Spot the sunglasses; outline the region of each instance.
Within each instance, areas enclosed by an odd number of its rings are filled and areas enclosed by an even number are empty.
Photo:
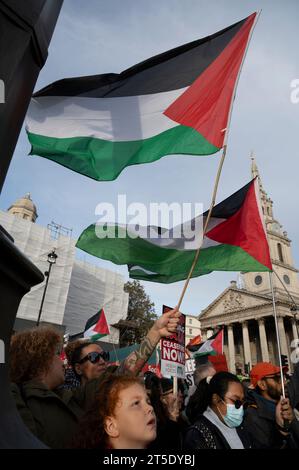
[[[85,363],[83,362],[89,361],[93,364],[99,363],[100,359],[103,359],[105,362],[109,360],[110,357],[109,352],[101,351],[103,352],[91,352],[89,353],[83,358],[79,361],[77,362],[80,364]]]
[[[235,400],[229,397],[227,397],[228,399],[232,401],[236,409],[240,409],[243,405],[244,406],[246,407],[246,403],[244,401],[240,400],[239,399]],[[226,404],[227,404],[223,399],[222,401]]]

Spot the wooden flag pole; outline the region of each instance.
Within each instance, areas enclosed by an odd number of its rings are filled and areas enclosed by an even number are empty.
[[[273,314],[274,314],[275,326],[277,341],[279,359],[280,375],[281,376],[282,392],[283,398],[285,398],[285,390],[283,372],[282,364],[281,351],[281,345],[279,332],[278,325],[276,307],[274,294],[272,277],[273,273],[269,271],[270,285],[272,294]]]
[[[225,132],[224,143],[222,157],[220,161],[216,178],[211,205],[209,211],[203,231],[203,241],[206,232],[213,208],[215,204],[216,197],[218,186],[219,181],[222,169],[226,154],[227,146],[228,135],[231,122],[232,111],[233,105],[235,99],[237,86],[238,84],[241,72],[248,49],[249,45],[254,29],[259,18],[262,10],[257,12],[257,14],[253,26],[249,35],[246,47],[235,84],[229,112],[228,117],[227,123],[227,127],[222,131]],[[177,307],[180,309],[181,304],[193,273],[195,267],[198,260],[202,245],[201,245],[196,252],[195,257],[193,262],[188,276],[185,282]]]
[[[207,218],[204,225],[203,232],[202,242],[200,246],[197,250],[191,267],[188,276],[186,280],[180,297],[177,306],[178,309],[180,309],[183,300],[191,278],[199,258],[199,256],[208,226],[212,213],[213,208],[215,204],[218,187],[221,174],[227,150],[227,142],[230,125],[231,121],[232,111],[234,100],[236,95],[236,91],[241,72],[248,49],[249,45],[255,26],[260,15],[261,11],[259,11],[257,15],[248,39],[242,62],[239,69],[238,76],[236,80],[227,121],[227,127],[222,131],[225,132],[223,151],[219,164],[213,191],[212,199]],[[177,393],[177,377],[174,377],[173,387],[173,391]]]
[[[216,177],[210,208],[204,225],[203,232],[202,242],[200,246],[197,250],[191,267],[187,278],[184,285],[177,307],[179,310],[185,294],[191,278],[199,257],[199,256],[204,239],[205,234],[210,220],[213,208],[215,204],[216,196],[219,182],[226,154],[227,147],[226,143],[223,148],[222,156],[220,160]],[[173,393],[177,398],[178,386],[178,381],[177,376],[173,376]]]
[[[221,173],[226,155],[227,145],[224,145],[221,159],[220,160],[217,173],[213,192],[212,199],[208,214],[204,225],[203,232],[202,242],[203,244],[204,236],[205,236],[215,202]],[[197,263],[202,246],[202,244],[201,245],[197,250],[191,267],[187,278],[184,285],[179,301],[177,306],[179,310],[182,302],[194,270]]]

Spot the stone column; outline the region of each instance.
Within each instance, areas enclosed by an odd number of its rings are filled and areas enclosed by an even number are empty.
[[[207,337],[207,330],[205,329],[201,329],[201,335],[202,341],[206,341]]]
[[[233,373],[236,373],[235,360],[235,352],[234,339],[233,326],[232,324],[227,326],[228,334],[228,341],[229,361],[229,371]]]
[[[259,333],[260,341],[262,356],[262,361],[265,362],[270,362],[269,355],[267,338],[265,326],[264,318],[260,318],[258,319]]]
[[[292,325],[293,339],[298,339],[298,335],[297,326],[296,319],[294,318],[291,319]]]
[[[288,351],[286,335],[284,325],[283,317],[278,317],[278,329],[280,338],[281,352],[282,355],[287,355],[289,363],[290,364],[289,352]]]
[[[247,321],[243,321],[242,324],[243,343],[244,353],[244,358],[245,364],[251,363],[250,364],[250,369],[251,367],[252,362],[251,358],[251,354],[250,345],[248,327],[248,323]]]

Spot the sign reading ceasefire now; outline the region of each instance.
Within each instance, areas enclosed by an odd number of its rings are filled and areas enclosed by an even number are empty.
[[[176,333],[169,337],[161,340],[161,372],[162,376],[167,377],[172,377],[185,378],[185,315],[181,314],[179,322]],[[173,308],[163,305],[163,314],[167,312]]]

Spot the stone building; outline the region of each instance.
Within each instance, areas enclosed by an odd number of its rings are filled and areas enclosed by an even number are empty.
[[[224,325],[224,352],[227,357],[230,370],[235,373],[239,369],[243,370],[248,363],[250,368],[256,363],[262,361],[268,361],[278,364],[278,352],[276,331],[274,321],[272,295],[269,273],[240,273],[241,281],[238,285],[235,281],[226,289],[206,308],[202,311],[199,317],[201,325],[203,340],[209,331],[220,325]],[[298,322],[294,306],[299,304],[299,285],[297,271],[293,262],[291,250],[291,241],[281,225],[273,215],[273,202],[264,190],[254,158],[252,158],[252,177],[259,176],[261,202],[269,244],[273,270],[272,279],[276,309],[278,318],[278,328],[280,336],[281,354],[286,355],[292,370],[290,359],[293,348],[291,344],[294,339],[298,339]]]
[[[200,325],[200,323],[197,317],[190,315],[186,315],[185,334],[185,344],[187,345],[191,339],[192,339],[201,334]]]
[[[124,277],[118,273],[98,266],[89,262],[76,259],[76,240],[72,238],[71,231],[59,225],[52,223],[45,227],[36,223],[37,215],[36,208],[29,193],[11,205],[6,212],[0,210],[0,223],[13,238],[17,247],[43,272],[49,271],[48,255],[54,249],[57,255],[57,259],[51,270],[41,314],[41,323],[53,325],[57,328],[72,335],[83,331],[86,321],[103,307],[110,327],[111,334],[103,338],[105,342],[119,344],[119,322],[124,322],[127,316],[128,300],[128,294],[124,292]],[[37,321],[45,287],[46,278],[42,283],[32,288],[30,292],[23,297],[18,310],[14,329],[19,330],[34,326]]]

